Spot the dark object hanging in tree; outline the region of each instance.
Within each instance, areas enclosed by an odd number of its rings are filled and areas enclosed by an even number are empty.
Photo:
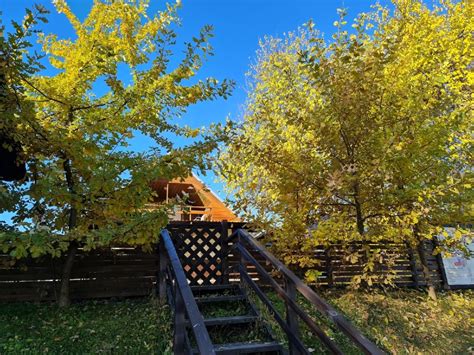
[[[17,143],[6,137],[4,134],[0,133],[0,180],[9,181],[16,181],[21,180],[25,177],[26,173],[26,168],[25,163],[21,161],[20,156],[22,151],[21,146]],[[11,151],[8,147],[12,147]]]
[[[0,180],[9,181],[15,181],[22,180],[26,174],[26,168],[25,163],[21,158],[22,148],[20,144],[14,140],[8,135],[5,127],[4,126],[1,132],[0,130]],[[3,72],[4,67],[3,63],[4,63],[5,56],[2,48],[0,52],[0,61],[2,62],[2,66],[0,66],[0,100],[2,111],[3,115],[5,108],[9,107],[8,90],[5,73]],[[0,29],[0,38],[4,36]]]

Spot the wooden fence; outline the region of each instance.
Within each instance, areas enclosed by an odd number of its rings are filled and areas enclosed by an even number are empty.
[[[138,248],[130,247],[111,247],[111,248],[89,252],[79,251],[73,266],[71,282],[71,298],[76,300],[95,298],[147,296],[154,292],[159,265],[157,252],[147,253]],[[242,227],[242,223],[195,222],[191,223],[173,223],[168,228],[177,246],[177,250],[190,283],[196,285],[232,282],[239,282],[238,274],[234,268],[238,262],[237,255],[232,250],[232,243],[226,243],[226,238],[233,230]],[[57,300],[60,284],[60,273],[64,258],[23,259],[13,263],[9,256],[0,254],[0,302],[15,301],[44,301]],[[370,245],[370,248],[381,248],[387,256],[394,256],[395,264],[389,268],[381,267],[373,272],[383,275],[389,272],[393,274],[395,283],[400,286],[411,287],[421,287],[427,284],[418,254],[403,245],[390,243]],[[316,285],[326,287],[347,286],[353,276],[360,274],[363,265],[359,263],[352,264],[348,261],[344,250],[336,244],[329,249],[317,248],[313,255],[320,263],[314,268],[320,272]],[[433,244],[425,243],[424,248],[432,282],[439,287],[446,286],[439,257],[432,255]],[[259,281],[259,275],[253,267],[248,266],[248,272],[254,280]],[[255,256],[268,271],[276,273],[262,258],[255,254]],[[303,275],[306,270],[294,270],[298,275]]]
[[[156,253],[146,253],[137,248],[117,247],[85,253],[80,249],[75,259],[72,271],[70,287],[72,299],[82,299],[149,295],[152,291],[156,276],[158,258]],[[30,259],[20,260],[11,266],[11,259],[5,255],[0,255],[0,301],[38,301],[57,300],[59,292],[61,270],[64,259],[45,257],[36,260]]]
[[[423,245],[423,252],[424,262],[429,271],[428,280],[423,271],[423,264],[419,252],[413,250],[404,244],[385,242],[381,243],[354,243],[344,246],[335,244],[327,248],[319,247],[314,250],[313,258],[317,260],[319,264],[309,269],[318,271],[319,275],[315,284],[319,286],[336,287],[347,287],[351,282],[353,277],[362,274],[365,265],[363,256],[367,247],[370,252],[375,252],[383,258],[382,263],[376,263],[373,270],[367,273],[373,278],[375,284],[380,283],[387,279],[392,279],[393,283],[400,287],[425,287],[430,282],[436,287],[444,287],[444,277],[442,267],[438,256],[433,255],[434,244],[426,241]],[[351,263],[350,256],[353,252],[359,255],[357,261]],[[306,269],[294,270],[302,276]]]

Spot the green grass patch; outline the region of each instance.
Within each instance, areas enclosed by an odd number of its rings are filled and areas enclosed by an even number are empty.
[[[214,344],[239,343],[241,342],[245,343],[262,342],[270,340],[261,323],[255,323],[257,324],[252,324],[240,326],[236,325],[222,325],[209,327],[209,333],[211,340]],[[192,347],[196,347],[195,340],[191,330],[189,328],[188,333]]]
[[[123,301],[91,301],[74,304],[68,309],[62,310],[51,304],[0,304],[0,354],[42,353],[63,354],[99,354],[103,353],[130,354],[172,354],[172,323],[168,306],[157,306],[153,301],[144,299]],[[368,337],[389,353],[398,354],[468,354],[474,351],[474,291],[439,292],[437,301],[430,300],[424,292],[406,289],[386,292],[380,290],[362,291],[325,290],[319,293],[348,318]],[[303,299],[298,300],[305,309],[340,346],[346,355],[360,353],[331,324]],[[241,301],[218,305],[203,305],[207,317],[229,316],[249,313],[248,309]],[[323,353],[321,344],[303,325],[300,330],[305,343],[317,353]],[[246,335],[239,340],[255,340],[261,337],[259,328],[248,328],[245,332],[239,331],[235,335]],[[223,327],[213,337],[217,344],[229,340],[232,329]],[[275,294],[269,291],[268,295],[284,317],[284,305]],[[285,336],[273,322],[274,333],[280,340],[285,341]],[[262,311],[264,318],[271,319],[273,315]]]
[[[425,292],[404,289],[395,291],[385,292],[378,290],[374,290],[370,292],[326,291],[322,295],[326,298],[359,328],[367,336],[392,354],[470,354],[474,353],[474,291],[470,290],[461,291],[439,292],[437,301],[430,300]]]
[[[42,353],[63,354],[99,354],[103,353],[128,354],[171,354],[172,338],[172,324],[168,307],[156,305],[154,301],[145,300],[107,301],[88,301],[75,304],[63,311],[53,304],[6,304],[0,305],[0,354]]]
[[[227,301],[221,301],[223,302],[204,303],[198,306],[199,308],[204,317],[204,318],[208,318],[227,317],[248,315],[251,314],[251,310],[249,306],[243,301],[235,301],[231,302]]]
[[[405,289],[385,292],[381,290],[359,291],[337,290],[327,290],[318,292],[323,297],[347,318],[367,337],[388,353],[397,354],[474,354],[474,292],[470,290],[462,291],[439,292],[437,301],[431,301],[425,292],[414,290]],[[336,342],[344,354],[363,354],[360,350],[353,345],[344,334],[337,329],[311,305],[301,297],[297,301],[307,313],[316,321],[329,337]],[[300,330],[304,344],[316,353],[326,353],[325,347],[321,343],[309,330],[305,324],[300,323]],[[286,335],[278,326],[270,313],[263,311],[262,315],[269,320],[275,335],[281,341],[286,343]],[[285,317],[285,310],[283,301],[273,292],[266,293],[281,316]],[[259,301],[252,297],[256,303],[262,306]]]
[[[298,302],[303,309],[312,317],[319,326],[338,346],[343,353],[349,355],[364,354],[350,342],[345,335],[336,328],[332,324],[329,320],[314,309],[303,297],[299,297]],[[288,346],[288,343],[286,334],[275,319],[273,315],[252,291],[248,289],[248,294],[259,310],[263,318],[267,321],[275,338],[286,346]],[[324,345],[312,332],[306,324],[300,320],[299,324],[299,328],[302,341],[306,348],[310,349],[311,352],[318,354],[331,354]],[[285,305],[282,299],[274,292],[267,290],[266,295],[282,318],[285,319],[286,315]]]

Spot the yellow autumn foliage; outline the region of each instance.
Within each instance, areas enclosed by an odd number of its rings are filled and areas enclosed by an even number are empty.
[[[372,12],[360,15],[350,27],[345,23],[345,10],[339,10],[340,20],[335,23],[336,31],[331,40],[324,39],[312,22],[282,38],[266,37],[261,43],[256,62],[249,74],[251,83],[243,122],[236,129],[220,159],[220,174],[235,198],[235,207],[248,219],[255,221],[273,234],[276,247],[289,263],[306,263],[315,245],[386,240],[407,243],[413,247],[439,233],[444,225],[453,225],[461,232],[444,240],[441,246],[463,248],[465,240],[460,235],[470,235],[462,226],[472,221],[473,213],[472,171],[474,59],[474,19],[472,2],[442,1],[432,8],[416,0],[394,0],[392,9],[377,5]],[[366,281],[370,284],[374,263],[389,262],[376,251],[368,251],[364,256]]]

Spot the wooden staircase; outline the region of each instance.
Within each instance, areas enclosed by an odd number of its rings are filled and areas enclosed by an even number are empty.
[[[282,354],[283,348],[280,343],[276,341],[271,331],[268,327],[266,323],[262,322],[262,318],[254,304],[251,302],[240,285],[234,284],[226,284],[222,285],[196,286],[191,287],[195,300],[204,319],[204,323],[214,345],[214,350],[216,354]],[[195,354],[199,354],[198,348],[192,348],[191,352]],[[188,328],[192,325],[188,322]]]
[[[314,352],[304,342],[301,333],[301,326],[314,335],[324,352],[344,354],[335,340],[328,335],[320,324],[301,307],[301,299],[311,306],[360,351],[367,354],[384,354],[378,347],[367,339],[348,321],[262,246],[246,230],[238,229],[229,236],[227,226],[223,225],[221,230],[205,228],[204,224],[175,228],[171,232],[166,229],[161,232],[159,250],[160,269],[158,277],[159,296],[162,302],[168,301],[174,313],[174,331],[173,348],[175,354],[307,354]],[[279,311],[268,295],[269,290],[274,295],[278,295],[280,302],[284,303],[285,312]],[[268,272],[261,261],[272,267],[274,272]],[[278,330],[278,335],[273,334]]]

